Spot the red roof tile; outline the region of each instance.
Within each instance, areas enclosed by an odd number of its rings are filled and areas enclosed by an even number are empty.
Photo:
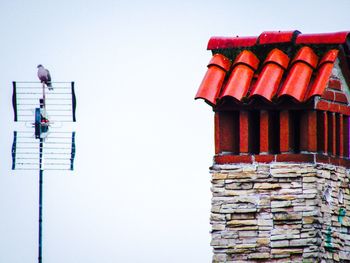
[[[259,39],[259,43],[260,45],[264,44],[268,44],[281,43],[291,42],[294,36],[301,33],[298,31],[282,31],[284,32],[278,31],[267,31],[260,34]]]
[[[332,71],[333,65],[337,56],[338,52],[337,50],[330,50],[323,56],[319,64],[315,79],[307,95],[304,100],[307,100],[313,96],[317,96],[315,95],[321,96],[324,91]]]
[[[228,48],[247,47],[254,46],[256,43],[258,38],[256,37],[247,37],[241,38],[243,37],[213,37],[209,40],[207,48],[209,50],[211,50],[223,48]]]
[[[336,58],[337,58],[338,54],[339,51],[335,49],[331,49],[333,50],[329,50],[326,54],[325,53],[321,60],[319,64],[319,68],[323,63],[329,62],[327,63],[331,63],[335,62]]]
[[[268,31],[263,33],[258,37],[213,37],[209,40],[208,49],[215,50],[213,57],[208,66],[208,70],[202,82],[195,98],[201,98],[207,101],[210,105],[214,106],[226,97],[231,97],[238,103],[242,103],[255,97],[264,99],[269,102],[274,102],[284,96],[293,98],[294,102],[303,103],[315,96],[321,96],[325,90],[331,74],[334,63],[339,54],[339,48],[334,44],[349,45],[350,41],[350,32],[345,32],[321,34],[302,34],[298,31]]]
[[[342,44],[346,42],[346,41],[349,37],[350,31],[345,31],[347,32],[324,33],[316,34],[302,34],[298,35],[296,40],[296,44]]]
[[[251,51],[244,50],[238,55],[233,64],[233,68],[227,83],[223,89],[221,96],[221,98],[228,96],[234,98],[239,101],[246,95],[250,86],[254,73],[257,69],[259,64],[259,60]]]
[[[215,54],[212,58],[208,65],[208,70],[206,74],[196,95],[196,99],[201,98],[205,100],[210,104],[215,105],[217,97],[219,96],[220,90],[223,84],[226,74],[230,67],[231,63],[229,59],[224,56],[220,54]]]
[[[304,99],[306,90],[307,90],[313,71],[317,67],[318,58],[315,54],[311,48],[305,46],[300,49],[297,54],[292,61],[290,70],[284,83],[279,92],[279,96],[286,95],[292,97],[298,101],[302,101]]]
[[[262,71],[261,72],[254,87],[252,89],[250,96],[256,96],[258,95],[264,98],[270,102],[275,95],[281,82],[284,71],[286,70],[289,62],[288,56],[279,49],[273,49],[268,55],[264,62]]]
[[[249,37],[214,37],[210,38],[207,48],[208,50],[225,49],[241,47],[249,47],[257,45],[272,44],[291,42],[291,43],[295,41],[295,44],[344,44],[350,37],[350,31],[330,33],[310,34],[302,34],[296,30],[294,31],[270,31],[264,32],[258,37],[251,36]]]

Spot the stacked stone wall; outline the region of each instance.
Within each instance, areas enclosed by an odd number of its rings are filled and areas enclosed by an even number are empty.
[[[211,168],[212,184],[212,204],[210,221],[212,226],[212,232],[213,262],[350,262],[350,205],[349,172],[345,168],[327,164],[314,164],[278,163],[260,164],[226,165],[215,165]]]

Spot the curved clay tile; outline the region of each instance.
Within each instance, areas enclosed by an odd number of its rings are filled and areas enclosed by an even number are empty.
[[[281,81],[284,72],[288,66],[289,61],[289,57],[279,49],[273,49],[269,54],[265,60],[263,68],[251,93],[249,97],[253,96],[258,95],[263,97],[269,101],[275,96]]]
[[[327,62],[334,63],[338,55],[339,51],[337,49],[334,49],[330,50],[324,55],[319,63],[318,67],[320,67],[322,64]]]
[[[318,61],[318,57],[310,47],[306,46],[305,46],[300,49],[299,50],[292,61],[291,64],[292,65],[297,62],[300,61],[301,61],[308,64],[313,68],[315,69],[317,66]]]
[[[276,64],[280,65],[283,69],[287,69],[289,62],[289,57],[282,51],[276,48],[271,51],[270,52],[266,58],[264,62],[264,65],[270,62],[276,63]]]
[[[246,50],[244,50],[237,56],[233,64],[234,65],[236,65],[240,63],[246,64],[251,67],[254,71],[256,71],[259,65],[259,60],[253,52]]]
[[[250,51],[244,50],[237,56],[233,64],[233,69],[220,97],[221,98],[228,96],[232,97],[240,101],[247,93],[251,83],[254,73],[257,69],[259,64],[259,59]]]
[[[311,34],[302,34],[298,35],[296,40],[296,44],[344,44],[349,36],[350,32],[337,32],[333,33],[329,33]]]
[[[258,37],[254,36],[255,37],[240,37],[236,36],[238,37],[211,37],[208,43],[207,48],[208,50],[223,49],[231,48],[244,47],[248,47],[253,46],[256,44]]]
[[[318,66],[318,69],[316,77],[310,90],[304,100],[306,101],[307,100],[313,96],[320,95],[322,95],[325,90],[326,87],[334,65],[338,52],[339,51],[334,49],[329,51],[323,56]]]
[[[290,42],[292,41],[294,36],[300,34],[300,32],[296,30],[294,31],[266,31],[260,34],[258,42],[260,45],[265,44],[285,43]]]
[[[286,80],[281,88],[279,92],[279,97],[285,95],[290,96],[297,100],[301,102],[305,96],[310,82],[313,71],[317,65],[318,58],[311,48],[305,46],[300,49],[293,60],[291,64],[292,66],[288,73]]]
[[[204,77],[196,95],[194,99],[199,99],[199,98],[203,99],[207,102],[212,105],[216,105],[216,100],[219,94],[225,78],[227,72],[230,68],[231,64],[230,60],[224,56],[220,54],[215,54],[212,58],[208,65],[208,69]]]

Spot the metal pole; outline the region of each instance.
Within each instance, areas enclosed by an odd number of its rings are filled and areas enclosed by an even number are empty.
[[[38,259],[38,263],[42,263],[42,220],[43,222],[42,216],[43,204],[42,206],[43,196],[43,169],[42,165],[43,145],[43,138],[40,138],[39,149],[39,238]],[[44,108],[45,111],[45,85],[43,82],[42,85],[43,94],[42,105],[40,102],[40,108]],[[42,132],[40,131],[39,135]]]
[[[16,83],[17,82],[13,81],[13,90],[12,101],[14,113],[14,121],[17,121],[18,119],[17,104],[17,96]]]
[[[45,98],[46,100],[45,91],[45,85],[46,84],[42,83],[43,93],[43,106],[46,111],[46,104],[45,106],[46,103]]]
[[[38,263],[42,263],[42,218],[42,212],[43,204],[42,206],[43,196],[43,173],[42,164],[43,144],[43,140],[44,139],[40,138],[39,149],[39,240]]]
[[[39,173],[39,249],[38,254],[39,252],[38,261],[40,263],[42,263],[42,195],[43,177],[43,170],[40,170]]]

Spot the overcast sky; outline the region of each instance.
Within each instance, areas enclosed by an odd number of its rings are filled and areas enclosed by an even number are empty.
[[[36,81],[36,66],[41,63],[50,70],[53,81],[75,81],[77,99],[76,148],[77,146],[75,172],[44,172],[44,187],[43,262],[52,263],[179,262],[211,262],[209,214],[211,198],[209,168],[214,153],[213,114],[210,107],[203,102],[193,100],[211,55],[206,46],[210,36],[257,35],[266,30],[298,30],[304,33],[327,32],[350,30],[350,2],[345,0],[321,1],[251,1],[119,1],[115,0],[83,1],[24,1],[13,0],[0,2],[0,116],[2,127],[0,131],[0,262],[13,263],[37,263],[38,231],[38,172],[11,171],[11,149],[13,129],[24,130],[24,126],[14,125],[11,105],[12,81]]]

